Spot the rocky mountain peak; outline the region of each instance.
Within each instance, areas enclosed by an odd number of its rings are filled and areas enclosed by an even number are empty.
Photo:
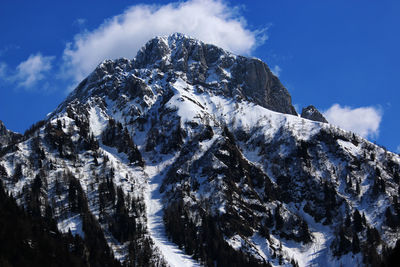
[[[123,94],[136,96],[146,94],[142,91],[150,91],[147,85],[143,84],[144,81],[166,80],[169,86],[163,88],[171,87],[173,82],[180,78],[194,87],[200,86],[212,94],[225,96],[229,99],[246,100],[277,112],[295,115],[297,114],[291,102],[291,97],[287,90],[264,62],[258,59],[238,56],[214,45],[208,44],[182,34],[177,33],[164,37],[156,37],[147,42],[139,51],[133,60],[124,59],[110,60],[105,60],[85,79],[79,85],[69,97],[66,102],[70,102],[77,98],[81,103],[91,96],[102,95],[107,95],[114,99],[119,95]],[[126,85],[121,89],[120,84]]]
[[[302,109],[301,117],[307,119],[320,122],[327,123],[329,123],[328,122],[324,116],[312,105],[310,105]]]
[[[168,72],[172,71],[177,72],[193,85],[204,85],[215,93],[224,95],[230,97],[248,100],[271,110],[287,114],[298,115],[291,103],[291,98],[286,88],[282,85],[277,77],[273,75],[269,68],[265,63],[258,59],[238,56],[214,45],[205,43],[182,34],[176,33],[169,36],[163,37],[157,37],[149,41],[138,53],[133,64],[135,68],[145,68],[149,66],[155,67],[164,72]]]

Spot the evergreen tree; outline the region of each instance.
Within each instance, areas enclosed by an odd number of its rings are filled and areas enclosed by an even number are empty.
[[[277,230],[280,230],[283,226],[284,222],[282,216],[280,214],[280,206],[278,205],[275,210],[275,225]]]
[[[370,246],[374,246],[380,243],[381,240],[380,235],[378,231],[375,227],[369,228],[368,226],[367,231],[367,242]]]
[[[81,267],[89,265],[82,256],[84,249],[76,247],[74,242],[67,236],[63,236],[58,230],[54,220],[48,217],[34,216],[27,213],[17,205],[15,200],[6,194],[0,180],[0,241],[0,266],[30,266],[34,267],[45,266],[50,266],[67,267],[72,266]]]
[[[351,251],[352,245],[350,241],[348,239],[346,235],[343,227],[340,227],[338,237],[338,241],[337,250],[335,251],[335,255],[338,256],[344,255],[350,251]]]
[[[345,225],[346,227],[350,227],[351,225],[351,218],[349,214],[347,214],[345,220]]]
[[[362,218],[358,210],[356,208],[353,214],[353,222],[354,230],[357,232],[361,232],[364,228],[363,224],[362,223]]]
[[[356,254],[360,252],[360,243],[357,233],[354,232],[353,234],[352,243],[352,251],[355,255]]]
[[[357,195],[359,195],[361,191],[360,187],[360,183],[357,179],[356,181],[356,191]]]
[[[396,220],[391,211],[390,207],[387,207],[386,211],[385,212],[386,223],[389,227],[394,228],[397,226]]]
[[[0,163],[0,177],[3,178],[7,177],[8,175],[8,174],[5,168]]]
[[[13,178],[14,182],[18,182],[22,177],[23,173],[22,172],[22,165],[23,164],[19,163],[17,164],[16,165],[14,171]]]
[[[382,265],[383,266],[387,267],[396,266],[399,264],[400,260],[400,240],[397,240],[396,244],[394,248],[389,250],[387,254],[388,254]]]

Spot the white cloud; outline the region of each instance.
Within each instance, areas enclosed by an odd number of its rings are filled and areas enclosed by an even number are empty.
[[[8,51],[13,50],[20,49],[20,47],[16,45],[10,44],[9,44],[1,48],[0,49],[0,56],[2,56],[8,52]]]
[[[4,78],[6,75],[7,64],[3,62],[0,62],[0,78]]]
[[[49,56],[42,56],[39,52],[35,55],[30,55],[28,59],[20,63],[16,68],[17,72],[13,78],[18,84],[18,86],[28,88],[33,86],[39,81],[44,79],[47,72],[53,68],[51,64],[54,58],[55,57]]]
[[[399,152],[400,154],[400,145],[399,145],[396,150],[398,154]]]
[[[336,125],[346,130],[352,131],[364,137],[377,137],[379,133],[379,128],[382,117],[382,112],[379,108],[371,107],[361,107],[352,109],[352,108],[346,106],[342,107],[338,104],[334,104],[334,105],[324,112],[323,114],[329,123]]]
[[[279,77],[282,70],[278,65],[275,65],[271,70],[271,71],[275,76]]]
[[[123,13],[107,20],[95,30],[76,35],[73,42],[68,44],[64,51],[63,58],[64,62],[63,75],[67,77],[72,77],[77,83],[87,75],[104,59],[113,59],[122,57],[133,58],[137,52],[147,41],[156,36],[163,36],[178,32],[183,33],[208,43],[212,43],[239,54],[248,54],[258,45],[266,40],[265,30],[250,31],[244,18],[239,15],[239,8],[230,6],[223,1],[217,0],[190,0],[185,2],[178,2],[165,5],[136,5],[129,8]]]
[[[82,25],[86,24],[87,20],[83,18],[78,18],[74,21],[74,25],[80,26],[84,26]]]

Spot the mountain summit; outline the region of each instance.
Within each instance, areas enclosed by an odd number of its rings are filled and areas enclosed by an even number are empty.
[[[262,61],[235,55],[214,46],[177,33],[167,37],[158,37],[149,41],[132,60],[122,59],[104,61],[88,76],[48,118],[33,125],[19,141],[0,149],[0,176],[6,189],[28,213],[55,222],[59,230],[71,239],[75,237],[82,241],[73,243],[72,250],[91,266],[114,266],[120,263],[129,266],[302,266],[314,265],[341,266],[388,264],[395,250],[400,223],[399,192],[400,157],[356,135],[326,123],[299,117],[292,106],[290,94]]]
[[[171,71],[176,72],[181,72],[186,76],[188,81],[193,85],[202,85],[219,94],[229,97],[247,100],[274,111],[290,114],[297,115],[295,110],[291,103],[291,98],[288,92],[280,82],[278,78],[274,76],[266,64],[258,59],[237,56],[220,48],[177,33],[167,37],[159,37],[151,40],[140,50],[134,61],[134,68],[140,68],[147,66],[153,66],[165,72]]]
[[[85,89],[92,88],[89,84],[93,81],[98,81],[99,77],[103,77],[107,74],[112,75],[119,70],[132,71],[134,75],[139,74],[132,70],[151,69],[168,77],[180,77],[193,86],[200,86],[216,94],[235,99],[249,101],[274,111],[289,114],[298,115],[291,103],[291,97],[286,89],[272,73],[266,64],[258,59],[237,56],[211,44],[207,44],[179,33],[176,33],[167,37],[157,37],[151,40],[141,49],[133,60],[104,61],[78,88],[77,93],[82,94]]]

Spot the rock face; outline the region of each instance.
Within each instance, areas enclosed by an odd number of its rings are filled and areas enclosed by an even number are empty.
[[[69,101],[73,98],[81,98],[90,91],[91,95],[98,93],[102,95],[106,92],[115,96],[119,95],[115,90],[115,85],[98,88],[98,81],[108,75],[119,75],[120,71],[128,71],[138,76],[137,71],[145,68],[149,70],[157,70],[158,77],[152,77],[151,81],[165,77],[180,77],[192,86],[199,86],[215,94],[238,100],[246,100],[274,111],[287,114],[298,115],[291,103],[291,97],[287,90],[273,74],[265,63],[258,59],[237,56],[214,45],[204,43],[198,40],[177,33],[167,37],[157,37],[151,40],[141,49],[133,60],[121,59],[114,61],[106,60],[86,79],[80,84],[75,92],[69,96]],[[136,83],[142,83],[141,88],[146,88],[145,83],[138,81],[136,77],[130,77],[124,90],[132,90]],[[137,94],[146,94],[145,91]]]
[[[1,137],[6,135],[7,134],[7,130],[3,122],[1,120],[0,122],[0,135]]]
[[[81,236],[83,254],[91,266],[98,266],[99,259],[114,257],[127,266],[309,266],[352,266],[356,263],[380,266],[396,244],[400,231],[400,206],[398,198],[400,177],[400,157],[356,135],[325,123],[317,123],[297,117],[286,89],[261,61],[233,55],[219,48],[179,34],[151,39],[138,53],[135,59],[107,60],[101,63],[47,119],[33,126],[23,138],[0,152],[0,177],[5,187],[29,213],[54,219],[61,233]]]
[[[186,74],[188,82],[194,85],[202,85],[224,96],[248,100],[271,110],[287,114],[298,115],[291,103],[291,97],[286,89],[280,82],[278,78],[274,76],[266,64],[259,59],[249,58],[234,55],[216,46],[204,43],[181,34],[175,34],[165,38],[156,38],[147,43],[143,49],[139,52],[134,62],[134,68],[140,68],[151,65],[155,66],[164,72],[173,71],[180,71]]]
[[[322,114],[312,105],[309,106],[302,109],[301,117],[304,118],[315,121],[326,123],[328,123],[328,122]]]
[[[0,120],[0,148],[6,146],[10,143],[15,142],[22,136],[9,130],[5,127],[4,123]]]

